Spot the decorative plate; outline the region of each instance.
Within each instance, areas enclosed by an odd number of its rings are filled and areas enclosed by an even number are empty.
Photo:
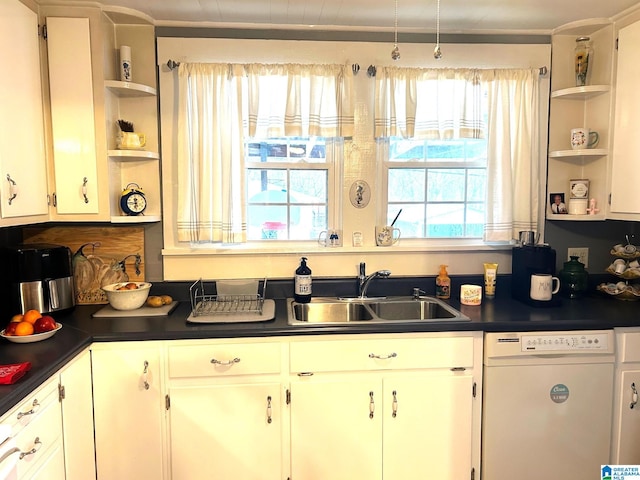
[[[15,343],[31,343],[41,341],[49,338],[56,334],[62,327],[61,324],[56,322],[56,329],[46,332],[35,334],[21,336],[9,335],[4,334],[5,330],[0,331],[0,337],[4,338],[9,341]]]
[[[640,278],[640,271],[637,269],[633,269],[633,268],[625,270],[622,274],[616,273],[614,269],[610,267],[606,268],[606,272],[616,276],[623,279],[628,280]]]
[[[611,249],[610,254],[616,257],[626,259],[633,259],[640,258],[640,251],[636,251],[636,252],[628,254],[629,253],[619,252],[614,249]]]
[[[618,289],[615,284],[611,283],[607,284],[603,283],[603,284],[598,285],[597,290],[601,291],[606,294],[612,297],[620,300],[635,301],[640,300],[640,291],[637,287],[629,286],[624,290]]]

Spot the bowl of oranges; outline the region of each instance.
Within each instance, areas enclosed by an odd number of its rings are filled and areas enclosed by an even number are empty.
[[[0,336],[14,343],[30,343],[44,340],[51,337],[61,329],[62,325],[58,323],[50,315],[43,315],[37,310],[31,309],[22,314],[17,314],[13,316],[5,328],[0,332]]]

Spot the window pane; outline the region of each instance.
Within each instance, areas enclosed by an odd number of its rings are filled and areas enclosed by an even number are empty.
[[[328,170],[249,169],[247,173],[247,204],[248,240],[315,240],[321,231],[327,229],[328,193]]]
[[[465,208],[464,204],[427,204],[427,237],[451,238],[464,237],[464,228]]]
[[[424,202],[425,196],[425,181],[426,169],[398,169],[394,168],[389,170],[388,175],[388,196],[389,202],[396,202],[409,201]]]
[[[466,200],[469,201],[484,202],[485,198],[486,185],[487,181],[486,173],[486,169],[467,169],[468,176],[467,187],[467,196]]]
[[[429,169],[428,173],[427,202],[458,201],[464,201],[465,195],[466,173],[466,169]]]
[[[286,138],[254,139],[247,142],[246,155],[247,162],[279,162],[298,163],[302,162],[311,163],[322,163],[326,162],[326,149],[324,137],[287,137]]]
[[[401,238],[422,238],[425,234],[425,221],[426,215],[424,203],[418,204],[389,204],[387,214],[387,224],[391,223],[401,209],[403,210],[393,226],[400,229],[401,233]]]

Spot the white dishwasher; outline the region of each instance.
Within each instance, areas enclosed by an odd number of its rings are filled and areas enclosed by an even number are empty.
[[[612,415],[614,367],[614,330],[589,331],[525,332],[487,333],[485,339],[482,439],[482,480],[539,480],[543,479],[584,480],[600,478],[600,465],[609,464]]]

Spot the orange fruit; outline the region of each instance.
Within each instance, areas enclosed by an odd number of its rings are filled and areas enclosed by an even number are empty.
[[[25,312],[22,320],[31,324],[34,324],[36,320],[42,316],[40,312],[34,309],[32,309]]]
[[[26,321],[22,321],[17,324],[15,331],[15,335],[18,336],[23,336],[30,335],[34,333],[34,325]]]
[[[19,322],[23,321],[23,319],[24,315],[22,314],[15,314],[17,315],[13,315],[10,321],[10,323],[13,322]]]

